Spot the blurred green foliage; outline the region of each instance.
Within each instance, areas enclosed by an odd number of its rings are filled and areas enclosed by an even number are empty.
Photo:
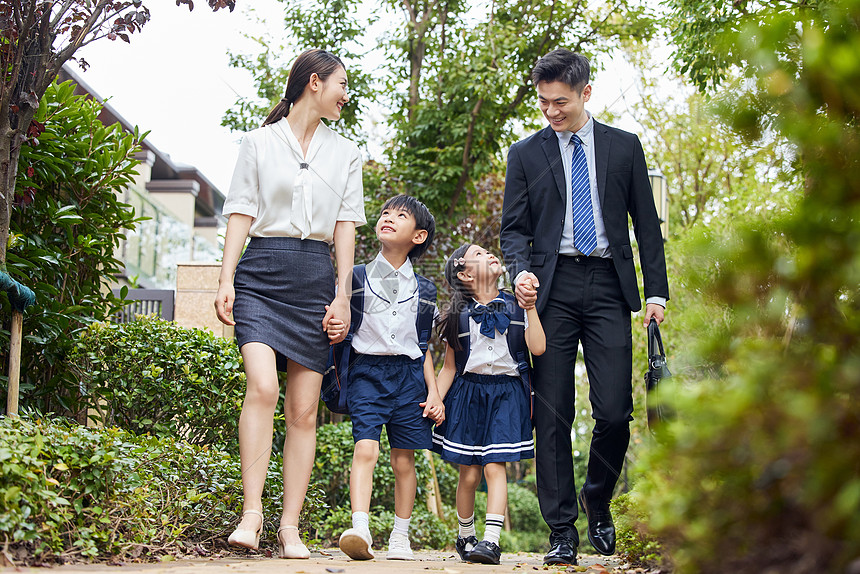
[[[804,193],[787,211],[775,217],[738,221],[724,232],[704,231],[692,235],[684,280],[697,309],[686,319],[695,335],[686,340],[689,368],[665,392],[682,417],[670,427],[671,435],[644,454],[635,496],[646,518],[641,524],[660,539],[681,572],[842,572],[860,557],[860,390],[860,182],[856,175],[860,170],[860,2],[854,0],[812,3],[799,11],[784,11],[763,3],[753,18],[744,18],[721,33],[714,47],[735,62],[743,62],[748,80],[738,92],[714,94],[724,121],[751,141],[771,133],[786,140],[796,149],[796,168]],[[697,35],[685,45],[688,50],[703,39]]]

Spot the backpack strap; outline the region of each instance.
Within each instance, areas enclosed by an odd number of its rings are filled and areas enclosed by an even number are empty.
[[[418,310],[416,314],[416,330],[418,337],[419,347],[423,355],[426,354],[431,336],[435,315],[437,296],[437,289],[433,282],[421,275],[415,274],[418,284]]]
[[[458,375],[462,375],[470,354],[470,346],[471,342],[470,337],[469,310],[474,303],[470,302],[467,308],[461,311],[458,317],[458,339],[461,349],[455,352],[455,359],[456,371]]]
[[[525,339],[525,310],[519,307],[514,296],[503,292],[507,310],[511,318],[511,322],[506,335],[507,342],[509,351],[513,359],[517,362],[517,366],[525,391],[530,403],[530,411],[533,417],[534,393],[531,381],[531,368],[528,349]]]
[[[352,292],[350,298],[351,324],[347,336],[343,342],[351,344],[354,334],[359,327],[362,321],[364,309],[364,297],[366,277],[366,268],[364,264],[354,265],[352,280]]]

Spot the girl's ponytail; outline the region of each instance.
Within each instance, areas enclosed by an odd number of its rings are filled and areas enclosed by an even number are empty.
[[[299,55],[291,67],[284,96],[275,106],[264,121],[263,126],[276,122],[287,116],[292,105],[303,95],[305,88],[309,83],[312,74],[316,73],[321,81],[325,81],[338,68],[345,68],[341,60],[332,53],[319,49],[310,49]]]
[[[445,278],[450,288],[451,296],[449,303],[444,313],[438,329],[440,335],[450,346],[453,350],[458,351],[462,349],[459,339],[459,314],[468,307],[469,300],[473,295],[459,278],[456,273],[464,269],[464,260],[466,253],[472,244],[464,244],[455,250],[446,262],[445,271]]]

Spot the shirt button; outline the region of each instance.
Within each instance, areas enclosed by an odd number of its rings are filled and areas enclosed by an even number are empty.
[[[396,294],[397,292],[396,288],[395,290],[394,288],[393,293]]]
[[[399,274],[400,273],[396,272],[394,274],[395,278],[397,276],[399,276]]]
[[[393,310],[392,315],[396,316],[398,314],[396,313],[398,312],[394,311]]]
[[[493,348],[491,344],[489,347],[488,345],[488,350],[492,350]]]
[[[391,339],[395,339],[395,337],[396,339],[395,334],[392,333],[391,335]]]

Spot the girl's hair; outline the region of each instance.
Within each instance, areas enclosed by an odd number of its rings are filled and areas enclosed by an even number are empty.
[[[316,73],[323,82],[335,71],[339,68],[346,68],[341,60],[330,52],[320,49],[310,49],[299,55],[291,67],[284,96],[270,112],[262,126],[277,122],[288,115],[290,108],[303,94],[312,74]]]
[[[450,287],[451,297],[439,326],[439,332],[442,338],[450,345],[453,350],[458,351],[462,349],[459,339],[459,314],[468,307],[469,300],[473,295],[465,284],[458,278],[457,273],[464,269],[463,259],[472,244],[464,244],[457,248],[448,259],[445,268],[445,279]]]

